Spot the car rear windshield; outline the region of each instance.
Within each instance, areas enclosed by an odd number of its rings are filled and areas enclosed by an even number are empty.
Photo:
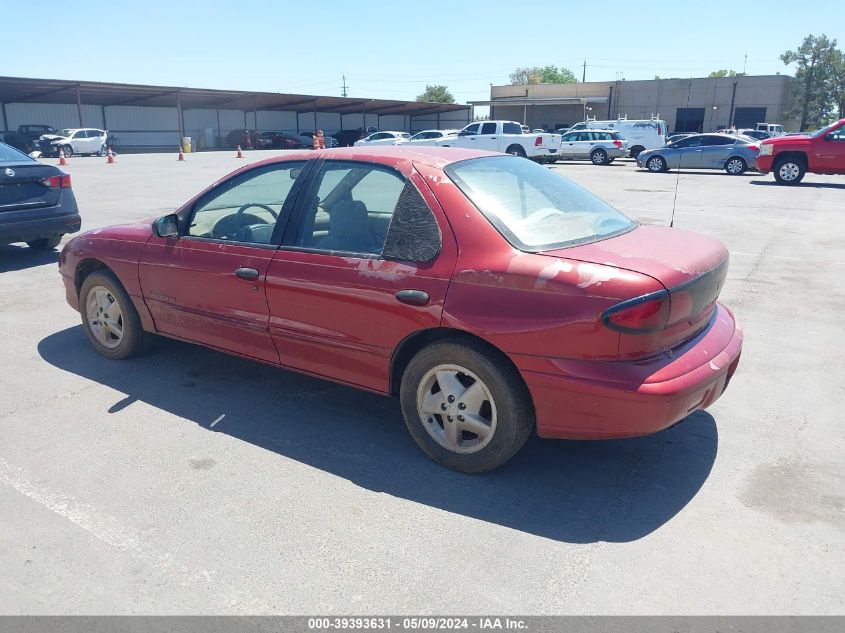
[[[32,160],[31,158],[19,151],[5,144],[0,143],[0,162],[7,162],[14,161],[12,162],[28,161]]]
[[[572,182],[532,161],[520,157],[505,156],[479,158],[453,163],[444,169],[450,178],[512,246],[524,251],[535,252],[595,241],[626,232],[634,228],[637,224],[618,211]]]

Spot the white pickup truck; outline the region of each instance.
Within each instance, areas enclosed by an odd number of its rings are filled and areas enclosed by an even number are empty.
[[[534,133],[524,134],[519,123],[511,121],[485,121],[473,123],[460,130],[457,136],[452,136],[435,141],[436,145],[446,147],[460,147],[505,153],[528,158],[542,162],[550,162],[556,160],[560,152],[561,138],[560,134],[544,133]]]

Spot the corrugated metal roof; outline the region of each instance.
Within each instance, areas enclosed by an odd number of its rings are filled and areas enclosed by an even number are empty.
[[[469,109],[468,105],[394,100],[353,98],[312,95],[159,86],[85,81],[10,77],[0,77],[0,103],[77,103],[77,92],[83,104],[111,106],[118,105],[161,106],[175,107],[178,101],[183,109],[206,108],[219,108],[249,110],[281,110],[301,112],[396,114],[416,115]]]

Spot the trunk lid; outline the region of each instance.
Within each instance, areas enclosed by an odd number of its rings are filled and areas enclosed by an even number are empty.
[[[45,182],[46,178],[60,174],[55,167],[38,163],[34,161],[0,161],[0,213],[49,206],[55,206],[58,202],[62,190],[58,188],[52,188]],[[10,170],[13,175],[8,176]]]
[[[640,273],[651,277],[660,283],[668,293],[668,305],[664,305],[666,317],[661,327],[635,333],[620,332],[619,357],[632,357],[655,354],[676,346],[694,336],[708,326],[715,309],[715,304],[726,278],[728,266],[728,251],[719,241],[704,235],[679,229],[649,225],[642,225],[625,234],[590,244],[544,252],[545,255],[593,263]],[[589,287],[591,279],[582,279],[578,286]]]

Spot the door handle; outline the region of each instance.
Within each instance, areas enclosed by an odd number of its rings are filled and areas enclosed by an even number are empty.
[[[492,138],[491,136],[491,140],[496,140],[497,137],[493,136]]]
[[[235,276],[241,279],[249,281],[254,281],[258,280],[259,276],[258,270],[251,268],[245,267],[241,267],[234,271]]]
[[[423,306],[429,303],[430,299],[429,294],[420,290],[406,289],[398,291],[395,295],[397,300],[410,305]]]

